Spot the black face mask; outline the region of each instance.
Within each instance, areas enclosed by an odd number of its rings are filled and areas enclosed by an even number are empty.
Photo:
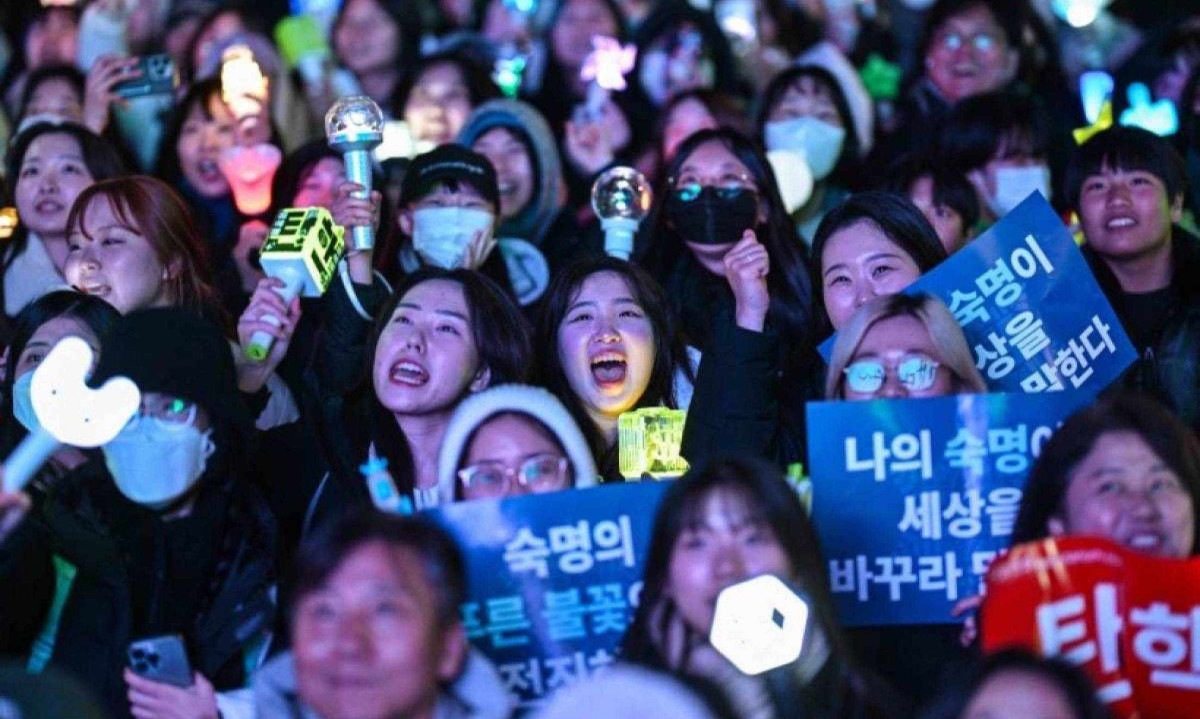
[[[665,208],[676,230],[684,241],[702,244],[718,245],[735,243],[740,240],[745,230],[755,226],[758,208],[757,193],[748,189],[733,189],[704,186],[696,193],[692,193],[691,188],[673,191],[668,197]]]

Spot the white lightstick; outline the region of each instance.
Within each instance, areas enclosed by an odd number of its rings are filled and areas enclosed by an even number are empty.
[[[365,188],[358,196],[364,198],[369,197],[372,185],[371,160],[371,151],[382,142],[384,119],[381,108],[370,98],[362,94],[340,98],[327,112],[325,120],[326,134],[330,147],[343,154],[347,178]],[[374,241],[374,229],[369,226],[354,226],[351,233],[353,250],[372,250]]]
[[[625,76],[633,69],[636,59],[637,51],[634,45],[623,45],[615,38],[595,35],[592,39],[593,50],[586,58],[579,75],[583,81],[589,82],[585,104],[585,111],[589,120],[595,121],[601,118],[603,108],[613,91],[624,91],[627,87]]]
[[[618,166],[609,169],[597,178],[591,190],[591,201],[593,209],[600,220],[605,236],[604,245],[606,254],[628,260],[633,252],[634,236],[642,219],[648,214],[653,200],[653,193],[644,175],[632,167]]]
[[[77,337],[66,337],[57,344],[34,371],[31,390],[32,403],[40,428],[25,438],[4,462],[4,492],[19,492],[59,446],[63,444],[87,448],[98,447],[112,440],[138,411],[141,395],[136,385],[126,377],[112,377],[96,390],[89,388],[85,380],[93,365],[93,352],[85,341]]]
[[[746,675],[756,675],[796,661],[803,650],[810,612],[807,602],[780,579],[772,575],[763,575],[726,588],[718,595],[709,643]]]

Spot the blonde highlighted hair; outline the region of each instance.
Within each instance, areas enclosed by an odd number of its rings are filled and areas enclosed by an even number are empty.
[[[895,317],[912,316],[924,326],[938,355],[935,359],[953,375],[955,393],[981,393],[987,391],[986,382],[976,367],[973,356],[960,326],[942,301],[924,292],[911,295],[898,294],[875,298],[862,305],[838,334],[831,356],[827,377],[825,395],[827,399],[844,399],[845,369],[851,362],[868,331],[878,322]]]

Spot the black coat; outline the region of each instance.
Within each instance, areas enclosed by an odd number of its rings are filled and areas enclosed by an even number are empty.
[[[1172,256],[1171,303],[1160,332],[1144,347],[1139,347],[1139,357],[1114,385],[1147,393],[1172,408],[1183,421],[1195,431],[1200,432],[1200,280],[1200,239],[1175,226],[1172,239]],[[1132,325],[1126,306],[1126,296],[1115,276],[1100,257],[1085,244],[1083,251],[1099,284],[1127,331]]]
[[[106,470],[86,464],[56,487],[41,509],[27,520],[0,549],[0,647],[6,652],[48,659],[48,664],[76,675],[100,698],[114,718],[130,716],[123,673],[131,640],[176,632],[184,637],[192,668],[206,676],[220,692],[245,685],[245,657],[267,636],[275,615],[274,520],[263,502],[244,482],[215,483],[208,475],[189,517],[167,521],[121,497]]]

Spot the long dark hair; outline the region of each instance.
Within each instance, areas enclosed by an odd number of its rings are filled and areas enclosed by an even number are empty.
[[[380,403],[373,390],[373,370],[381,334],[389,323],[397,306],[409,290],[427,281],[444,280],[460,284],[469,313],[469,322],[480,365],[490,370],[490,384],[525,383],[533,362],[531,335],[526,321],[515,304],[497,284],[478,272],[462,269],[449,270],[425,268],[406,276],[377,316],[371,335],[364,376],[365,385],[358,388],[356,400],[347,410],[351,413],[347,423],[357,458],[366,458],[369,444],[373,443],[379,456],[386,458],[401,492],[411,493],[413,489],[413,461],[407,442],[393,414]],[[355,467],[342,468],[356,476]]]
[[[603,476],[612,476],[616,470],[616,453],[585,410],[580,400],[569,385],[561,358],[556,350],[558,332],[573,301],[588,278],[603,272],[611,272],[621,277],[645,312],[653,330],[655,355],[648,386],[634,407],[662,406],[677,407],[673,384],[680,369],[691,379],[692,371],[682,339],[662,288],[651,276],[639,267],[627,261],[607,256],[592,256],[578,259],[562,268],[554,277],[548,289],[538,318],[535,344],[541,351],[538,372],[539,383],[557,396],[582,430]]]
[[[1012,535],[1013,545],[1048,537],[1048,521],[1061,513],[1074,471],[1102,435],[1112,432],[1134,432],[1178,476],[1192,503],[1194,519],[1192,555],[1196,555],[1200,536],[1200,443],[1190,429],[1169,410],[1148,397],[1132,393],[1118,393],[1098,401],[1068,418],[1043,447],[1029,475],[1023,491],[1023,497]]]
[[[719,142],[745,165],[753,178],[760,200],[767,207],[766,220],[754,228],[759,240],[767,249],[772,267],[767,279],[771,297],[770,314],[782,334],[794,342],[810,340],[813,314],[811,280],[807,261],[794,227],[783,204],[774,174],[762,152],[747,138],[728,128],[699,130],[686,139],[678,148],[657,188],[655,204],[646,222],[649,232],[648,241],[639,251],[641,264],[660,281],[682,262],[692,260],[683,238],[671,227],[664,209],[665,200],[672,190],[671,184],[688,158],[701,146],[712,141]]]
[[[2,388],[5,400],[0,411],[0,454],[7,456],[27,434],[25,428],[13,417],[13,386],[16,380],[21,355],[32,336],[45,324],[58,317],[69,317],[88,327],[98,338],[104,335],[120,315],[111,305],[99,298],[68,290],[50,292],[30,303],[16,315],[11,324],[11,334]]]
[[[884,191],[867,191],[854,194],[826,214],[814,235],[812,248],[811,283],[813,290],[813,303],[819,337],[829,336],[832,329],[823,299],[822,256],[830,237],[841,230],[861,222],[868,222],[876,227],[913,260],[922,274],[932,269],[948,256],[934,229],[922,212],[906,197]]]
[[[84,163],[96,182],[125,174],[127,169],[118,155],[109,144],[85,127],[74,123],[38,122],[27,128],[14,138],[7,154],[5,163],[8,182],[3,202],[9,206],[15,206],[16,187],[20,180],[20,169],[26,154],[33,142],[42,135],[59,133],[71,136],[80,146]],[[14,260],[24,252],[28,242],[28,228],[19,223],[11,238],[0,252],[0,310],[4,295],[4,275]]]
[[[819,627],[831,651],[828,662],[838,667],[833,696],[820,699],[845,711],[850,704],[865,708],[866,715],[885,715],[868,686],[869,680],[856,669],[836,621],[828,579],[816,534],[798,497],[776,468],[758,459],[717,459],[694,467],[667,489],[656,513],[643,575],[643,586],[638,609],[620,647],[625,659],[677,672],[655,638],[666,636],[665,628],[676,619],[677,611],[666,592],[672,554],[682,533],[702,525],[706,502],[716,493],[729,494],[744,506],[748,520],[770,530],[788,560],[791,576],[782,578],[794,582],[809,603],[811,620]],[[778,703],[793,700],[799,688],[791,686],[787,696],[772,696],[778,712],[786,708]],[[831,711],[827,719],[860,714]],[[695,647],[690,642],[684,648],[685,654]],[[804,716],[826,716],[804,712]]]
[[[416,4],[402,0],[371,0],[397,25],[399,52],[394,65],[399,69],[401,79],[416,65],[420,57],[421,36],[423,31],[421,17]],[[341,2],[329,32],[331,47],[336,57],[337,49],[333,40],[339,27],[343,21],[349,2]],[[386,105],[394,107],[399,83]],[[344,59],[338,56],[337,61],[344,64]]]

